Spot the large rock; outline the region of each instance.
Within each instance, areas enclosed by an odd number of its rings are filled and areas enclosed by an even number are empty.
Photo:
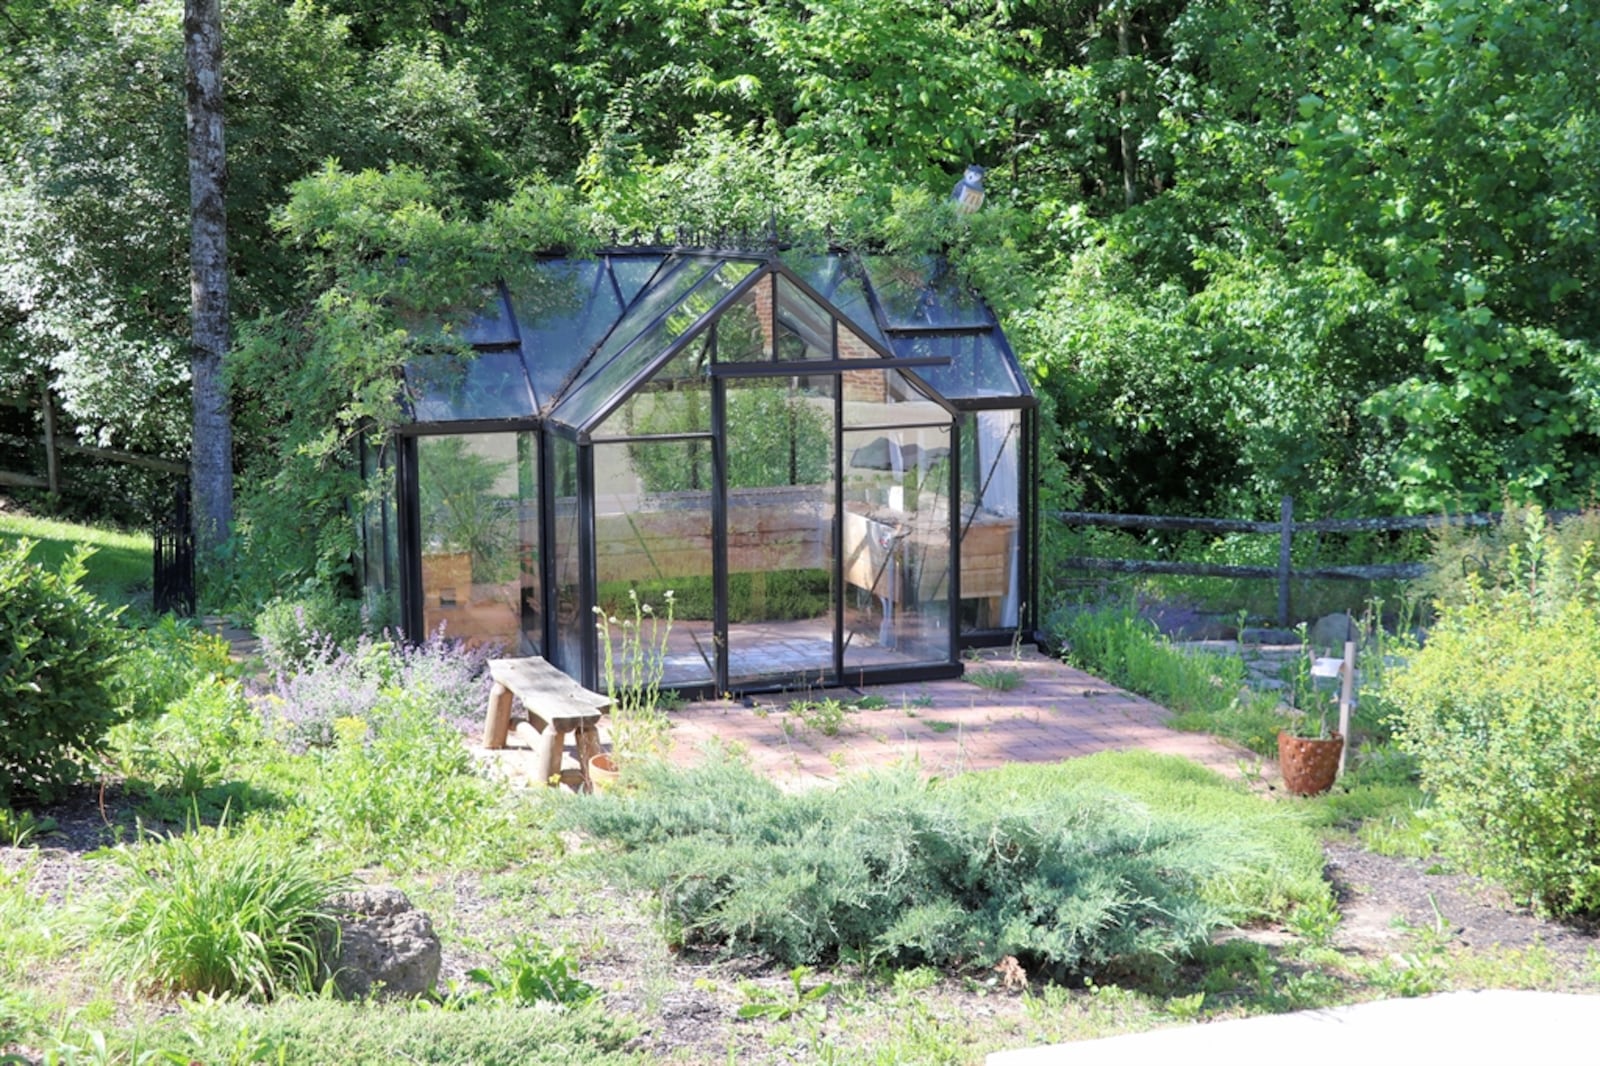
[[[441,968],[441,944],[427,914],[416,910],[403,892],[393,888],[372,888],[340,895],[332,903],[339,920],[340,942],[336,956],[331,961],[336,987],[343,998],[360,999],[374,994],[397,998],[415,998],[433,993]]]
[[[1309,628],[1307,640],[1314,649],[1331,655],[1342,656],[1346,640],[1359,640],[1359,630],[1349,613],[1337,612],[1321,617]]]

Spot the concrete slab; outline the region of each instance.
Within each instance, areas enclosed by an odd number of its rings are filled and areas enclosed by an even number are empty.
[[[1580,1062],[1600,1060],[1600,996],[1530,991],[1492,990],[1448,993],[1424,998],[1389,1000],[1328,1009],[1183,1026],[1137,1034],[990,1054],[985,1066],[1098,1066],[1181,1063],[1185,1066],[1235,1066],[1243,1062],[1279,1061],[1297,1066],[1374,1066],[1391,1062],[1491,1066],[1528,1061]]]

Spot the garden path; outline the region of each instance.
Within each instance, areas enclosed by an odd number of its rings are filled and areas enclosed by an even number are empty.
[[[832,783],[845,773],[912,760],[929,774],[943,774],[996,767],[1018,762],[1047,763],[1103,751],[1141,748],[1185,756],[1225,774],[1237,777],[1260,770],[1260,756],[1218,738],[1170,729],[1170,711],[1026,646],[987,650],[968,663],[966,678],[855,689],[828,689],[756,697],[750,701],[701,701],[672,711],[671,760],[691,765],[716,743],[742,752],[753,766],[785,788],[797,789]],[[831,698],[844,705],[865,695],[882,697],[885,706],[829,716],[797,709],[799,700],[815,704]],[[1017,683],[1006,692],[973,681],[985,672],[992,677],[1011,675]],[[836,721],[837,733],[826,731]]]

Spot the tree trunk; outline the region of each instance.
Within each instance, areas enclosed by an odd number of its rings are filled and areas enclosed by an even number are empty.
[[[191,196],[191,360],[193,399],[192,458],[193,516],[196,545],[202,554],[212,554],[228,536],[232,521],[232,441],[230,408],[222,373],[230,342],[224,187],[226,180],[223,109],[221,0],[185,0],[184,17],[188,164]]]
[[[1119,94],[1121,116],[1120,149],[1125,207],[1132,207],[1138,200],[1137,174],[1138,158],[1138,145],[1135,133],[1128,125],[1128,111],[1131,104],[1131,94],[1124,88]],[[1118,5],[1117,37],[1119,58],[1126,60],[1130,55],[1130,26],[1126,3]],[[1128,76],[1125,69],[1121,76]]]

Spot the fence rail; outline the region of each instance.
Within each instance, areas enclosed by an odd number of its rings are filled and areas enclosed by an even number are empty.
[[[1050,512],[1050,517],[1066,525],[1108,528],[1275,535],[1281,540],[1277,567],[1108,558],[1073,557],[1063,560],[1063,566],[1087,571],[1276,580],[1278,625],[1288,625],[1290,582],[1295,579],[1368,580],[1406,580],[1424,576],[1429,571],[1428,563],[1420,562],[1294,568],[1291,564],[1292,539],[1297,532],[1342,533],[1420,530],[1453,525],[1479,527],[1497,524],[1503,516],[1499,511],[1456,515],[1396,516],[1298,521],[1293,518],[1293,496],[1282,498],[1280,519],[1276,522],[1179,516],[1129,515],[1071,511]],[[1550,512],[1553,518],[1565,517],[1576,512]]]

